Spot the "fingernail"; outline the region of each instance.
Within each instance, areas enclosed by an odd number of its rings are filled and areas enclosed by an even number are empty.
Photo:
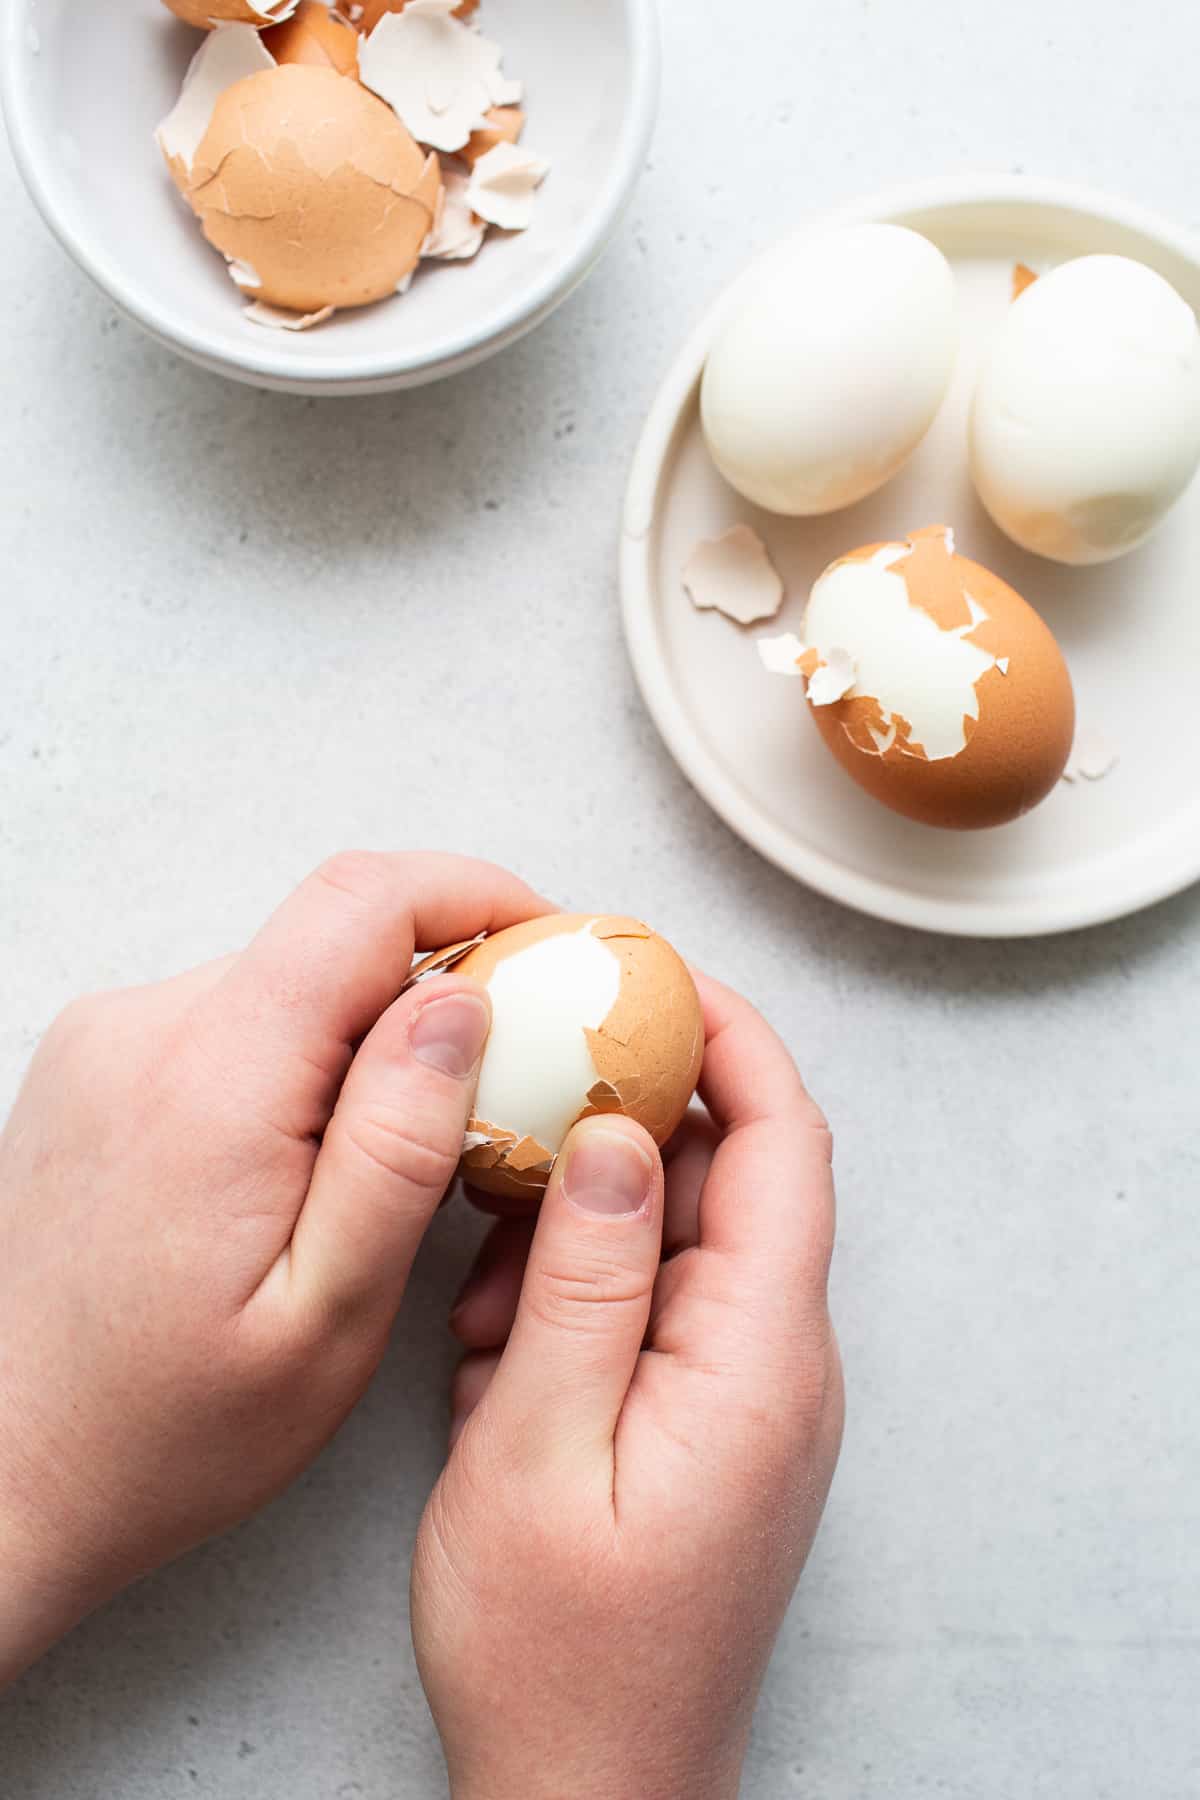
[[[563,1185],[564,1191],[571,1202],[585,1212],[612,1217],[635,1215],[645,1207],[650,1192],[651,1166],[649,1157],[639,1145],[622,1133],[592,1130],[568,1155]]]
[[[490,1026],[490,1017],[485,1001],[470,993],[458,993],[430,1003],[418,1013],[411,1028],[410,1043],[414,1056],[419,1062],[460,1080],[472,1073],[482,1054]]]

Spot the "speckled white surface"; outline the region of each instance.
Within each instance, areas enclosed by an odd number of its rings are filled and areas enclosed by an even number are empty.
[[[453,844],[506,859],[567,903],[638,910],[760,1002],[793,1043],[839,1132],[842,1233],[835,1292],[851,1393],[847,1446],[826,1525],[770,1673],[746,1776],[752,1799],[1189,1800],[1200,1790],[1200,1410],[1197,1406],[1200,1150],[1196,1099],[1200,892],[1085,937],[1011,947],[939,942],[852,917],[794,887],[733,840],[685,786],[640,710],[618,638],[613,554],[622,477],[644,409],[678,336],[737,263],[807,208],[897,179],[964,169],[1024,169],[1115,188],[1200,226],[1194,85],[1200,18],[1191,0],[1090,5],[1007,4],[666,0],[667,75],[661,131],[633,217],[591,285],[533,340],[452,385],[406,397],[317,404],[242,391],[179,364],[118,321],[47,240],[0,151],[0,314],[6,322],[0,422],[0,943],[0,1099],[7,1101],[45,1021],[78,988],[152,977],[233,945],[316,859],[340,845]],[[357,1417],[312,1474],[267,1516],[150,1582],[90,1623],[0,1703],[0,1794],[7,1800],[387,1800],[443,1791],[439,1757],[410,1658],[405,1613],[406,1556],[439,1453],[451,1350],[440,1323],[475,1229],[455,1208],[435,1228],[382,1377]]]

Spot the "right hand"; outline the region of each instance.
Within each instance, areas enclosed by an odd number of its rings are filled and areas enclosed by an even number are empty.
[[[707,1046],[700,1088],[710,1116],[692,1114],[662,1161],[649,1137],[627,1119],[590,1119],[571,1133],[535,1225],[512,1217],[496,1224],[452,1320],[469,1352],[456,1383],[453,1449],[421,1526],[414,1568],[413,1627],[421,1673],[444,1742],[455,1800],[725,1800],[736,1793],[752,1709],[771,1648],[818,1524],[839,1448],[843,1406],[840,1364],[825,1297],[835,1218],[828,1131],[782,1043],[744,1000],[703,980]]]

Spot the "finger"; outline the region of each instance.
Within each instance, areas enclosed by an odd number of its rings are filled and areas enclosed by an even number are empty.
[[[449,1324],[453,1333],[467,1349],[494,1349],[505,1344],[515,1319],[535,1222],[531,1220],[519,1219],[499,1221],[487,1236],[451,1310]]]
[[[706,1049],[699,1090],[723,1137],[702,1192],[699,1214],[700,1249],[732,1254],[737,1263],[779,1289],[799,1279],[824,1292],[833,1244],[835,1219],[831,1137],[826,1121],[807,1091],[789,1050],[749,1002],[708,977],[698,981],[706,1024]]]
[[[389,1323],[398,1305],[419,1243],[456,1169],[490,1021],[490,1005],[485,990],[462,977],[445,976],[415,988],[389,1008],[356,1055],[322,1145],[286,1257],[292,1294],[322,1310],[370,1309]]]
[[[571,1131],[552,1175],[534,1234],[516,1320],[488,1395],[488,1409],[503,1419],[505,1439],[540,1461],[596,1453],[610,1481],[613,1436],[641,1350],[660,1253],[663,1179],[659,1154],[648,1134],[629,1120],[613,1116],[586,1120]]]
[[[665,1204],[663,1255],[666,1260],[699,1241],[699,1215],[701,1194],[716,1151],[721,1141],[721,1134],[706,1113],[693,1107],[664,1150],[665,1182]]]
[[[349,852],[330,859],[308,878],[282,905],[214,987],[197,1001],[195,1026],[213,1064],[238,1068],[241,1083],[256,1073],[278,1109],[278,1123],[300,1135],[323,1128],[354,1049],[399,994],[417,949],[436,948],[554,910],[516,877],[492,865],[448,855]]]
[[[470,1354],[463,1359],[455,1373],[451,1391],[451,1420],[449,1438],[449,1445],[452,1450],[468,1421],[486,1394],[500,1360],[500,1351],[492,1350]]]

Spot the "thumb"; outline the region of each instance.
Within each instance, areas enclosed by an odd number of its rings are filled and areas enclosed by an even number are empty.
[[[661,1246],[663,1177],[660,1157],[651,1137],[632,1121],[612,1116],[584,1121],[569,1134],[550,1181],[532,1244],[514,1326],[486,1399],[493,1430],[543,1459],[590,1449],[611,1453],[613,1438],[646,1332]]]
[[[488,995],[477,983],[453,976],[418,985],[385,1012],[357,1051],[324,1137],[290,1247],[292,1284],[314,1305],[332,1310],[379,1309],[390,1320],[400,1301],[420,1241],[456,1171],[491,1019]]]

